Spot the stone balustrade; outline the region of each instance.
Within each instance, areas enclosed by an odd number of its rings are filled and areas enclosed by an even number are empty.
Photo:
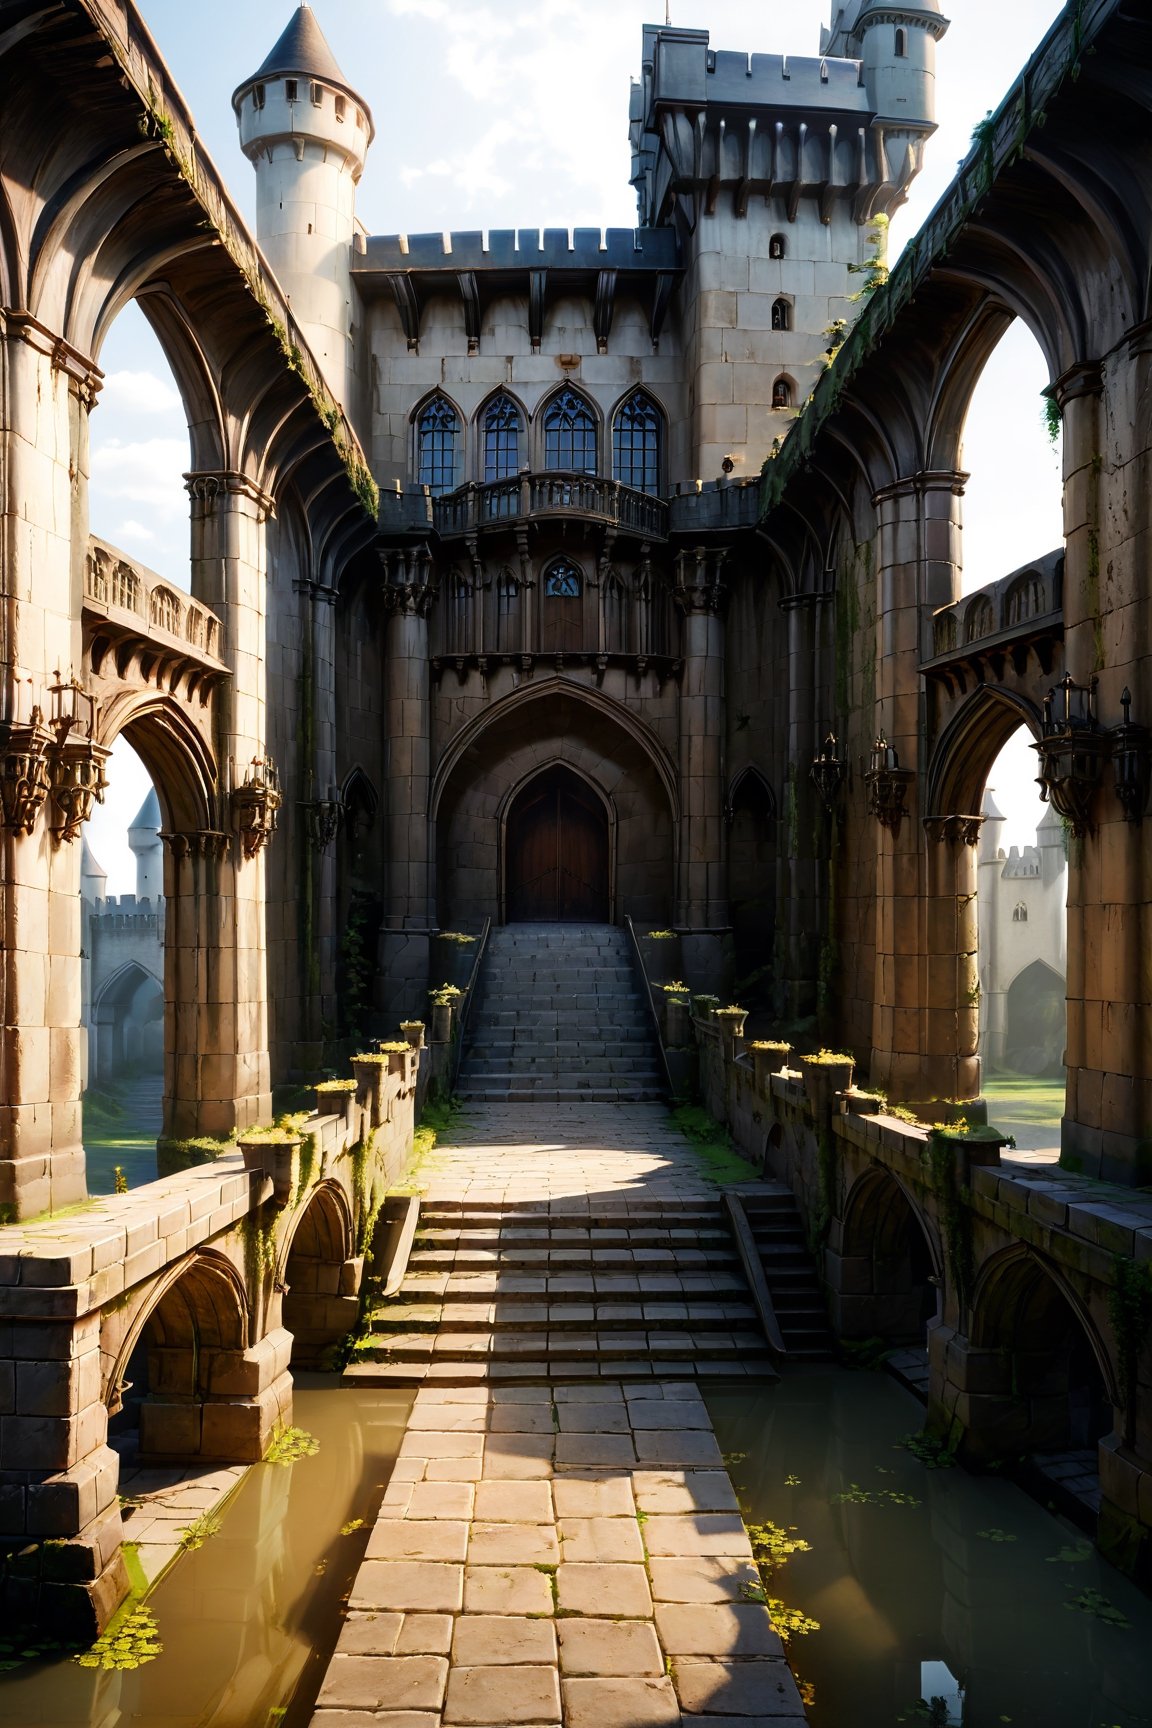
[[[161,576],[128,560],[118,549],[92,536],[85,568],[84,589],[85,612],[97,610],[110,616],[129,613],[138,632],[142,620],[145,634],[167,637],[218,663],[222,659],[223,637],[221,622],[212,612],[166,582]]]
[[[570,516],[611,523],[620,529],[648,540],[665,540],[668,533],[668,506],[664,501],[614,481],[588,474],[526,471],[513,478],[489,483],[470,483],[432,502],[435,530],[445,538],[537,518]]]

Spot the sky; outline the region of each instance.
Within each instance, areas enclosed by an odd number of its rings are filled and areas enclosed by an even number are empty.
[[[313,11],[346,75],[372,109],[377,135],[359,192],[358,215],[372,233],[545,226],[631,226],[635,220],[627,129],[628,81],[638,73],[642,24],[663,21],[664,0],[316,0]],[[185,423],[166,362],[142,315],[130,307],[116,323],[99,358],[107,379],[91,425],[91,528],[182,587],[188,587],[187,499],[181,478],[189,463]],[[1045,433],[1040,392],[1049,382],[1040,349],[1019,323],[1005,337],[979,383],[966,427],[965,592],[980,587],[1061,543],[1059,456]],[[239,148],[230,98],[235,87],[255,71],[293,14],[293,0],[139,0],[141,12],[195,117],[198,133],[249,225],[255,225],[255,176]],[[952,25],[938,49],[938,130],[908,204],[891,225],[891,260],[927,217],[969,147],[972,128],[1002,97],[1061,8],[1058,0],[944,0]],[[668,0],[672,24],[709,29],[712,47],[815,55],[832,0]],[[89,839],[115,894],[134,890],[134,868],[123,832],[147,791],[146,773],[125,743],[114,754],[107,805],[93,817]],[[1029,805],[1035,760],[1016,749],[1016,766],[994,770],[993,781],[1010,811],[1008,843],[1028,841],[1040,812]]]

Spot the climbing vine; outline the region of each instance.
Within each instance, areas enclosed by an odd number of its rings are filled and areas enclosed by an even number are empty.
[[[341,956],[343,972],[342,1015],[346,1034],[355,1037],[362,1033],[364,1020],[370,1004],[370,993],[373,970],[368,952],[367,933],[369,920],[370,896],[354,891],[341,940]]]
[[[1114,1257],[1115,1280],[1109,1295],[1109,1318],[1116,1343],[1118,1376],[1125,1409],[1126,1438],[1131,1439],[1137,1393],[1140,1352],[1147,1344],[1152,1319],[1152,1262],[1137,1263],[1122,1254]]]

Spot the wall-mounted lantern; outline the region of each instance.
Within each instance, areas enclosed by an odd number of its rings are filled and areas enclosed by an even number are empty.
[[[880,732],[872,749],[869,768],[864,777],[869,789],[869,809],[881,825],[897,835],[905,813],[905,804],[908,787],[914,776],[913,771],[900,768],[898,754],[894,747],[889,744],[884,733]]]
[[[345,811],[336,786],[329,786],[327,799],[311,801],[303,804],[309,839],[315,851],[322,853],[327,850],[336,836]]]
[[[52,824],[52,831],[60,843],[73,843],[96,805],[103,803],[107,782],[105,766],[111,751],[94,742],[97,706],[95,698],[85,692],[74,676],[66,684],[57,673],[57,683],[50,688],[52,707],[50,726],[55,738],[48,751],[48,770],[51,793],[59,819]]]
[[[1124,810],[1125,818],[1130,823],[1140,823],[1147,803],[1152,775],[1152,737],[1146,727],[1130,720],[1131,696],[1129,689],[1125,688],[1120,699],[1124,715],[1123,722],[1112,730],[1111,737],[1116,794]]]
[[[1040,758],[1039,788],[1042,800],[1049,802],[1070,825],[1074,836],[1080,837],[1090,830],[1091,803],[1100,778],[1101,765],[1109,745],[1108,735],[1099,728],[1095,713],[1096,679],[1086,686],[1077,685],[1069,674],[1044,698],[1042,736],[1033,746]]]
[[[834,734],[829,732],[819,753],[812,762],[810,773],[822,802],[828,810],[832,810],[836,804],[847,777],[847,762],[838,754],[838,742]]]
[[[276,829],[278,812],[282,802],[278,773],[274,763],[270,758],[254,757],[241,785],[235,788],[232,795],[233,810],[240,833],[244,857],[251,860],[262,850]]]
[[[42,709],[35,705],[27,722],[10,721],[5,724],[0,735],[0,809],[4,828],[17,833],[32,834],[39,812],[49,791],[49,776],[47,752],[52,736],[45,723]]]

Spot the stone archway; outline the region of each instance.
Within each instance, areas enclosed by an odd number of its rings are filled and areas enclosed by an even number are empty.
[[[829,1276],[835,1290],[836,1330],[846,1338],[883,1337],[891,1342],[924,1345],[926,1330],[939,1311],[939,1256],[924,1222],[902,1186],[886,1169],[874,1168],[859,1179],[846,1197],[843,1220],[836,1227],[829,1258]]]
[[[678,821],[674,771],[657,738],[611,700],[558,679],[503,701],[457,739],[436,772],[432,801],[433,853],[437,862],[437,909],[441,926],[469,928],[487,916],[498,922],[503,918],[505,820],[518,793],[543,772],[564,769],[610,814],[609,916],[665,925],[672,921],[675,896]]]
[[[287,1241],[282,1257],[284,1286],[283,1323],[292,1336],[292,1362],[296,1367],[331,1368],[333,1348],[355,1328],[359,1318],[359,1292],[364,1261],[356,1256],[352,1218],[345,1195],[335,1183],[324,1182],[313,1191]]]

